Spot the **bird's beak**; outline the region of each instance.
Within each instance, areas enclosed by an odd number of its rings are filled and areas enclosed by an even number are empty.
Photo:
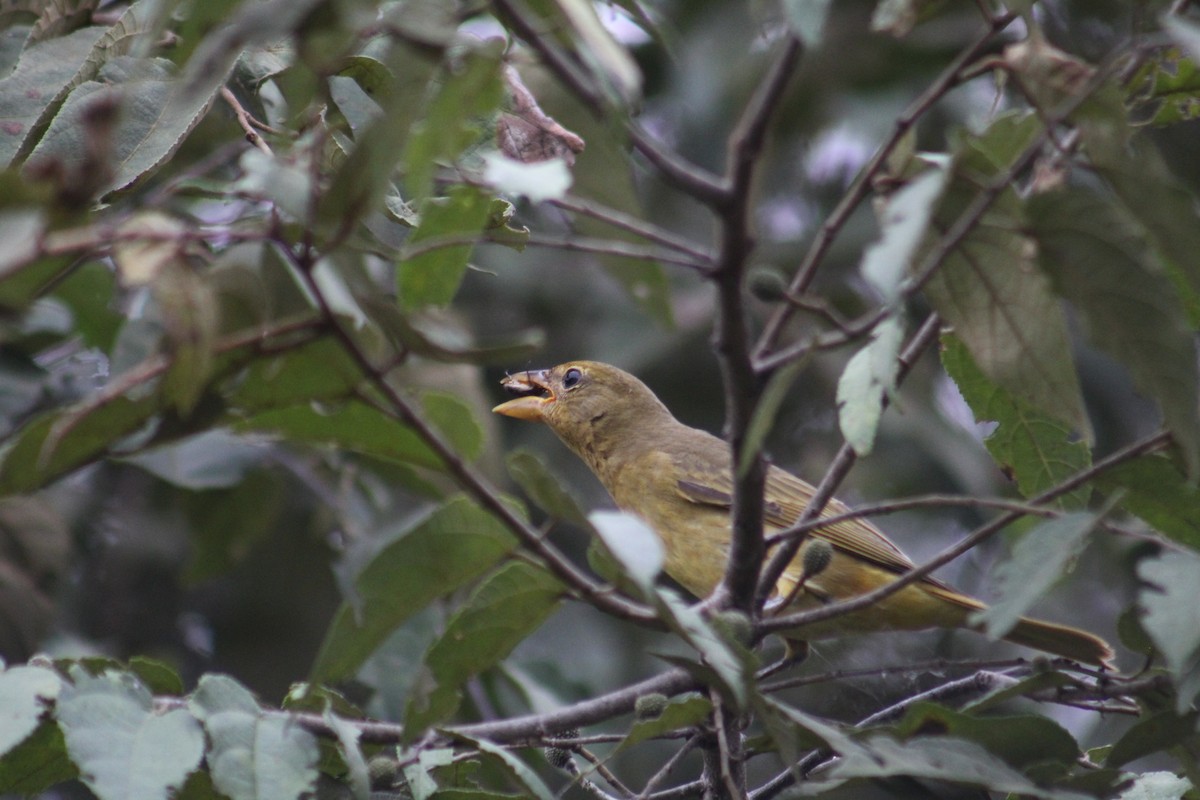
[[[549,405],[555,402],[555,396],[550,386],[548,370],[538,370],[518,373],[504,377],[501,383],[505,390],[517,397],[493,408],[494,413],[529,421],[543,421]]]

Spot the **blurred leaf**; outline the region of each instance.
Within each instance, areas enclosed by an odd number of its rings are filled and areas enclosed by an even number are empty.
[[[637,720],[613,753],[618,753],[641,742],[657,737],[670,732],[691,727],[704,721],[712,711],[712,703],[705,697],[695,694],[690,694],[669,700],[663,712],[655,719]]]
[[[993,384],[982,374],[961,342],[955,336],[943,335],[941,355],[943,365],[970,407],[977,422],[995,421],[998,427],[983,442],[999,465],[1015,479],[1022,495],[1032,498],[1092,463],[1087,444],[1076,440],[1071,430],[1058,421],[1036,411]],[[1085,504],[1090,493],[1085,486],[1058,499],[1059,506],[1079,507]]]
[[[78,769],[68,756],[62,730],[58,724],[46,723],[41,725],[21,743],[0,758],[0,792],[30,796],[37,795],[56,784],[79,776]]]
[[[500,77],[501,49],[494,42],[469,49],[459,60],[447,64],[441,75],[441,82],[428,104],[423,118],[411,128],[404,151],[406,182],[410,197],[422,199],[430,197],[435,171],[439,162],[455,159],[470,145],[479,139],[481,133],[476,127],[476,118],[494,111],[501,102],[503,95]],[[423,223],[426,211],[422,211]]]
[[[146,470],[164,480],[182,488],[197,490],[233,487],[242,481],[247,471],[261,462],[266,454],[266,449],[262,443],[233,435],[221,429],[214,429],[179,442],[149,450],[123,460]]]
[[[914,258],[927,235],[935,207],[946,187],[951,172],[936,163],[919,174],[889,198],[880,220],[880,238],[865,249],[859,269],[865,278],[888,304],[897,300],[902,279],[911,271]]]
[[[1144,520],[1162,533],[1194,549],[1200,549],[1200,488],[1190,482],[1169,458],[1159,455],[1148,455],[1120,464],[1098,476],[1097,482],[1105,491],[1125,490],[1121,498],[1121,506]]]
[[[407,314],[400,311],[395,302],[388,299],[367,296],[359,298],[374,323],[396,343],[404,349],[442,362],[490,364],[508,364],[524,360],[543,347],[545,336],[540,330],[534,329],[508,334],[508,338],[489,342],[476,346],[467,332],[454,320],[445,318],[444,313],[430,309]]]
[[[1131,97],[1139,121],[1154,126],[1166,126],[1188,121],[1200,117],[1200,71],[1193,60],[1186,57],[1179,47],[1155,49],[1128,85],[1132,88]],[[1174,17],[1167,17],[1168,32]]]
[[[1200,554],[1182,549],[1138,561],[1138,574],[1144,584],[1139,594],[1139,604],[1143,611],[1142,625],[1166,660],[1177,687],[1176,710],[1184,714],[1200,690],[1200,626],[1195,625],[1196,609],[1200,607]]]
[[[751,700],[752,678],[756,664],[752,655],[739,646],[726,641],[713,627],[707,618],[669,589],[661,588],[654,593],[659,615],[675,633],[695,649],[702,659],[703,669],[692,674],[711,671],[711,680],[705,681],[716,686],[737,709],[745,709]],[[688,668],[686,663],[663,656],[666,660]],[[593,512],[593,518],[601,512]]]
[[[522,562],[512,562],[502,566],[483,581],[449,620],[443,633],[426,652],[414,692],[410,696],[404,719],[405,736],[409,743],[419,738],[427,728],[450,718],[457,711],[461,697],[460,689],[470,678],[502,660],[555,610],[563,594],[563,586],[546,569]]]
[[[950,323],[985,376],[1042,414],[1057,418],[1090,440],[1091,430],[1083,405],[1062,309],[1047,276],[1037,268],[1035,243],[1021,233],[1026,227],[1022,205],[1013,188],[1001,193],[926,284],[926,292],[937,311]],[[981,136],[969,138],[960,146],[951,183],[944,193],[936,217],[937,230],[947,231],[978,194],[979,188],[1003,173],[1026,148],[1040,127],[1032,115],[1009,115],[998,118]]]
[[[589,522],[608,552],[615,560],[626,577],[631,578],[646,598],[654,595],[656,578],[661,573],[665,556],[662,542],[644,521],[629,513],[617,511],[594,511],[588,515]]]
[[[426,392],[421,399],[425,419],[437,429],[460,456],[469,461],[478,458],[482,452],[484,441],[483,431],[469,404],[455,395],[439,392]]]
[[[603,86],[609,90],[610,97],[627,106],[634,104],[641,96],[641,72],[628,51],[616,41],[598,17],[595,7],[585,0],[553,0],[556,6],[567,21],[579,44],[579,51]]]
[[[775,423],[781,407],[793,383],[807,365],[806,358],[790,363],[773,372],[767,382],[745,433],[741,450],[738,455],[737,468],[737,476],[740,480],[753,463],[753,459],[761,453],[763,445]]]
[[[402,306],[410,311],[428,305],[445,306],[452,300],[466,271],[473,247],[471,243],[439,246],[421,253],[419,245],[423,242],[436,244],[439,240],[456,242],[465,235],[472,238],[481,232],[487,219],[490,202],[481,192],[470,186],[455,186],[450,189],[450,196],[445,198],[430,198],[421,206],[420,223],[406,244],[406,251],[418,250],[418,255],[403,257],[397,266],[397,292]]]
[[[238,383],[229,398],[229,405],[252,412],[279,408],[302,402],[337,399],[347,397],[363,379],[359,368],[350,358],[340,344],[331,338],[324,338],[287,349],[283,354],[256,361]]]
[[[156,714],[149,691],[128,674],[109,673],[95,678],[77,671],[73,685],[63,689],[56,706],[56,715],[63,729],[68,751],[72,759],[80,768],[82,780],[103,800],[122,798],[167,798],[172,790],[181,786],[190,772],[199,766],[205,747],[203,734],[195,719],[182,708]]]
[[[870,779],[902,776],[930,780],[939,780],[979,787],[991,791],[1040,798],[1079,798],[1076,794],[1043,789],[975,742],[948,736],[918,737],[902,743],[884,735],[875,735],[864,738],[861,749],[835,762],[821,780],[812,781],[800,794],[807,796],[825,791],[850,779]]]
[[[232,800],[297,800],[312,790],[317,779],[318,744],[314,736],[302,727],[281,716],[264,716],[249,694],[230,679],[204,676],[193,696],[192,706],[197,708],[211,743],[207,761],[214,787]]]
[[[143,656],[135,656],[129,659],[127,666],[128,670],[154,695],[182,695],[184,691],[181,677],[173,667],[159,660]]]
[[[323,713],[323,719],[333,731],[337,738],[342,758],[347,766],[348,778],[353,796],[357,800],[369,800],[371,792],[369,769],[363,754],[360,742],[362,729],[348,720],[336,715],[330,708]]]
[[[486,183],[500,193],[513,196],[525,197],[534,204],[550,200],[562,199],[570,188],[573,180],[567,164],[561,158],[525,163],[511,159],[498,152],[492,152],[484,155],[485,168],[483,178]]]
[[[553,518],[563,520],[582,527],[589,525],[586,515],[576,500],[553,472],[549,470],[537,455],[531,451],[522,449],[513,452],[507,457],[506,462],[509,474],[534,503]]]
[[[47,710],[47,703],[55,700],[63,687],[63,681],[57,673],[47,668],[35,666],[14,666],[0,673],[0,756],[6,754],[27,738],[36,730]]]
[[[1193,21],[1176,15],[1168,15],[1163,18],[1163,25],[1165,30],[1187,53],[1190,58],[1200,61],[1200,25]]]
[[[70,272],[55,288],[54,295],[72,310],[75,328],[87,345],[108,352],[113,347],[119,327],[123,319],[113,306],[116,290],[114,278],[111,269],[98,262],[88,262]]]
[[[555,795],[532,769],[507,749],[484,739],[477,739],[456,731],[447,731],[448,735],[457,741],[471,745],[483,753],[498,759],[521,792],[523,797],[536,798],[536,800],[555,800]]]
[[[1067,572],[1072,569],[1098,519],[1094,514],[1079,512],[1044,521],[1022,535],[1014,544],[1011,555],[996,568],[995,576],[996,596],[985,610],[974,612],[970,618],[971,624],[982,624],[988,636],[996,640],[1007,634],[1024,614]]]
[[[335,446],[339,448],[380,458],[437,469],[445,467],[442,461],[413,430],[368,404],[358,401],[350,401],[331,408],[315,408],[310,405],[300,405],[264,412],[234,424],[233,429],[242,432],[252,431],[278,436],[290,441],[298,441]]]
[[[1073,765],[1080,756],[1079,745],[1071,734],[1056,722],[1046,717],[1030,714],[1011,716],[975,716],[958,712],[929,702],[921,702],[909,709],[897,727],[904,736],[921,736],[937,733],[975,742],[1014,767],[1024,769],[1034,765],[1055,762],[1065,765]]]
[[[861,458],[871,452],[882,415],[884,399],[894,391],[899,364],[899,352],[903,344],[904,322],[896,316],[889,316],[876,326],[871,341],[849,360],[838,382],[837,395],[839,423],[843,436]]]
[[[516,545],[512,535],[492,516],[463,498],[456,498],[414,525],[399,538],[384,547],[360,573],[355,582],[361,601],[362,613],[357,615],[348,603],[343,603],[331,624],[313,667],[314,680],[332,680],[350,676],[392,631],[427,604],[475,579],[506,555]]]
[[[1056,287],[1079,310],[1094,341],[1129,369],[1139,389],[1159,402],[1166,424],[1181,448],[1191,477],[1200,474],[1200,419],[1196,399],[1200,390],[1195,344],[1178,297],[1169,280],[1153,258],[1141,228],[1118,209],[1097,195],[1078,188],[1034,197],[1029,204],[1031,228],[1039,244],[1042,263],[1054,279]]]
[[[1179,714],[1169,711],[1162,711],[1144,717],[1133,724],[1114,744],[1105,762],[1108,767],[1120,767],[1133,761],[1181,746],[1189,747],[1196,741],[1200,714],[1195,711]]]
[[[783,7],[788,26],[795,35],[808,47],[815,47],[820,44],[831,0],[783,0]]]
[[[188,558],[183,575],[184,582],[194,585],[226,574],[253,553],[256,547],[268,537],[288,504],[289,496],[279,475],[269,471],[254,471],[244,476],[242,480],[228,488],[187,493],[181,500],[180,505],[187,517],[191,534]]]
[[[43,486],[66,473],[95,459],[117,444],[121,439],[137,430],[159,411],[161,401],[152,395],[137,400],[121,397],[109,399],[98,405],[87,404],[68,408],[61,412],[44,416],[22,428],[9,448],[0,455],[0,495],[27,493]]]

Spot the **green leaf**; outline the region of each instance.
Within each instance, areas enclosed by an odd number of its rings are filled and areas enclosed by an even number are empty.
[[[263,714],[249,692],[232,680],[223,676],[203,676],[189,704],[202,719],[211,744],[207,760],[214,787],[232,800],[297,800],[312,790],[317,779],[318,744],[314,736],[301,726],[282,716]]]
[[[411,128],[404,154],[404,161],[409,195],[415,198],[425,198],[430,195],[434,173],[439,161],[453,160],[480,137],[481,132],[475,125],[476,118],[494,111],[502,100],[503,92],[500,76],[502,48],[490,43],[467,51],[461,59],[450,63],[441,75],[441,84],[427,106],[424,118]],[[425,211],[420,215],[424,224]]]
[[[548,469],[537,455],[529,450],[522,449],[513,452],[507,457],[506,462],[509,474],[534,503],[553,518],[560,519],[584,527],[589,525],[586,515],[576,500],[553,472]]]
[[[1064,314],[1048,278],[1037,266],[1035,245],[1020,232],[1026,227],[1022,206],[1014,190],[1003,191],[930,279],[925,290],[934,307],[954,329],[985,376],[1031,407],[1063,422],[1090,439],[1090,431],[1073,362]],[[981,137],[968,139],[960,148],[951,184],[943,196],[934,222],[938,230],[947,231],[978,194],[977,187],[994,179],[1007,168],[1037,131],[1037,123],[1029,117],[1002,116]]]
[[[753,459],[762,451],[762,446],[774,425],[779,411],[793,383],[807,365],[806,358],[790,363],[775,371],[768,380],[746,430],[741,450],[738,455],[737,477],[740,480],[753,463]]]
[[[654,596],[655,582],[662,570],[665,557],[662,541],[644,521],[629,513],[617,511],[595,511],[588,515],[588,520],[609,554],[613,557],[626,577],[630,578],[646,597]]]
[[[1012,766],[1022,770],[1034,765],[1055,762],[1065,765],[1073,765],[1080,757],[1079,745],[1071,734],[1057,723],[1046,717],[1030,714],[1007,716],[974,716],[923,701],[910,708],[898,725],[899,732],[908,737],[932,730],[977,743]]]
[[[700,612],[683,601],[675,592],[662,587],[653,593],[659,615],[673,631],[696,650],[702,658],[702,671],[711,674],[714,684],[731,703],[739,709],[747,706],[751,693],[751,680],[756,666],[753,656],[743,648],[726,641]]]
[[[338,716],[330,708],[323,713],[323,719],[337,737],[341,755],[346,765],[351,789],[355,800],[369,800],[371,792],[369,769],[360,744],[362,729],[348,720]]]
[[[157,396],[151,395],[134,400],[126,396],[107,399],[98,405],[82,405],[44,416],[23,428],[9,448],[0,455],[0,495],[27,493],[44,486],[53,480],[101,456],[126,436],[141,428],[160,410],[161,401]]]
[[[525,797],[537,798],[535,800],[555,800],[556,795],[551,791],[532,769],[507,749],[484,739],[477,739],[458,732],[446,732],[454,739],[470,745],[480,751],[497,759]]]
[[[998,566],[995,577],[996,596],[986,609],[971,615],[971,624],[982,624],[987,636],[998,639],[1007,634],[1024,614],[1070,569],[1086,545],[1088,535],[1096,525],[1097,515],[1079,512],[1042,522],[1018,539],[1009,558]]]
[[[452,300],[465,274],[474,244],[458,244],[439,246],[402,259],[397,268],[397,292],[404,308],[410,310],[432,305],[445,306]],[[463,236],[473,236],[481,232],[487,219],[490,202],[479,190],[468,186],[455,186],[450,189],[449,197],[428,199],[421,207],[419,225],[406,244],[406,250],[420,250],[422,243],[431,246],[441,240],[456,241]]]
[[[1178,296],[1161,266],[1156,262],[1142,229],[1117,207],[1097,194],[1079,188],[1033,197],[1029,204],[1031,229],[1038,241],[1042,264],[1053,277],[1057,290],[1078,309],[1094,341],[1129,369],[1139,389],[1160,403],[1165,421],[1184,454],[1190,476],[1200,475],[1200,420],[1196,398],[1200,392],[1195,343]]]
[[[912,269],[914,258],[927,235],[935,207],[946,187],[950,174],[949,170],[935,166],[917,175],[889,199],[880,220],[881,237],[865,249],[859,270],[887,304],[896,301],[902,280]]]
[[[68,756],[62,730],[59,725],[45,722],[21,743],[9,751],[0,761],[0,792],[16,794],[27,797],[38,795],[55,784],[78,777],[78,769]]]
[[[97,191],[100,195],[130,187],[166,162],[207,111],[212,99],[224,82],[226,72],[213,70],[199,87],[189,87],[170,74],[168,62],[155,59],[134,59],[122,56],[109,60],[101,70],[97,80],[85,82],[72,92],[29,157],[30,161],[59,159],[68,170],[80,170],[90,150],[88,139],[96,126],[86,121],[93,103],[115,96],[121,108],[112,136],[114,173],[98,182]]]
[[[991,791],[1040,798],[1082,798],[1079,794],[1043,789],[975,742],[949,736],[932,736],[915,738],[905,742],[899,742],[885,735],[873,735],[863,740],[861,748],[833,764],[822,780],[813,781],[811,787],[814,792],[824,791],[849,779],[872,779],[904,776],[918,779],[939,780],[979,787]]]
[[[0,756],[4,755],[30,736],[39,726],[46,711],[46,704],[55,700],[63,686],[63,681],[54,670],[36,666],[15,666],[0,673]]]
[[[425,419],[435,427],[454,448],[457,453],[468,460],[474,460],[481,454],[484,442],[483,431],[475,417],[471,406],[457,396],[440,392],[428,392],[421,396]]]
[[[1176,552],[1165,552],[1158,556],[1141,560],[1138,564],[1138,575],[1145,584],[1139,593],[1139,604],[1143,611],[1142,625],[1164,657],[1177,687],[1176,712],[1185,713],[1200,690],[1200,626],[1196,625],[1196,609],[1200,607],[1200,554],[1183,550]]]
[[[330,409],[319,409],[310,405],[294,406],[258,414],[234,425],[235,431],[267,433],[287,440],[331,445],[343,449],[383,459],[438,469],[445,467],[441,460],[413,430],[368,404],[357,401],[351,401]]]
[[[330,626],[313,668],[314,680],[333,680],[351,675],[388,635],[403,622],[435,599],[446,595],[478,577],[512,550],[516,543],[512,535],[492,516],[463,498],[456,498],[414,525],[405,533],[382,549],[357,577],[355,585],[361,599],[362,614],[357,615],[349,604],[343,603]]]
[[[1194,741],[1197,733],[1200,714],[1194,711],[1178,714],[1171,711],[1161,711],[1138,720],[1114,743],[1104,765],[1111,767],[1119,767],[1141,758],[1169,751],[1190,741]]]
[[[641,742],[678,730],[691,727],[705,720],[712,711],[712,702],[699,694],[690,694],[670,700],[661,714],[657,718],[636,721],[614,752],[618,753]]]
[[[199,764],[204,751],[204,736],[199,724],[187,711],[180,709],[155,714],[150,693],[129,674],[110,672],[96,678],[76,670],[74,685],[64,688],[57,702],[56,715],[63,730],[69,755],[80,768],[82,781],[102,800],[167,798]]]
[[[858,456],[866,456],[871,452],[882,415],[884,399],[894,391],[899,365],[899,352],[903,342],[904,322],[896,316],[889,316],[875,328],[871,341],[849,360],[838,382],[837,397],[839,424],[843,435]]]
[[[225,574],[256,552],[256,546],[267,538],[287,510],[289,499],[283,478],[279,474],[265,470],[251,472],[231,488],[187,493],[180,498],[180,508],[186,516],[191,533],[189,554],[183,577],[186,583],[195,585]]]
[[[0,166],[7,166],[30,148],[46,122],[43,118],[56,109],[105,30],[99,26],[89,26],[68,34],[38,42],[24,49],[14,70],[0,82]]]
[[[415,740],[429,727],[450,718],[457,711],[461,697],[460,688],[470,678],[501,661],[557,608],[563,593],[562,585],[543,568],[522,562],[512,562],[502,566],[479,585],[447,624],[445,631],[427,651],[422,666],[422,672],[410,697],[405,715],[405,737],[410,742]]]
[[[1054,419],[1031,408],[991,382],[983,375],[960,340],[950,335],[943,335],[941,357],[946,371],[955,382],[978,422],[995,421],[997,428],[985,438],[985,446],[1000,466],[1015,477],[1020,493],[1026,497],[1035,496],[1090,465],[1090,450],[1085,443],[1075,440],[1071,429]],[[1059,506],[1080,507],[1086,503],[1089,492],[1085,487],[1062,497],[1058,502]]]
[[[197,490],[228,488],[235,486],[243,480],[247,472],[263,460],[266,450],[262,443],[235,436],[224,430],[216,429],[186,439],[180,442],[157,447],[123,460],[149,472],[163,480],[182,488]]]
[[[1158,455],[1148,455],[1120,464],[1098,476],[1097,483],[1107,491],[1124,490],[1121,499],[1121,506],[1144,520],[1157,530],[1195,550],[1200,550],[1200,488],[1190,482],[1169,458]]]
[[[347,397],[362,380],[361,372],[338,343],[330,338],[323,338],[289,349],[280,355],[256,361],[248,369],[229,398],[229,404],[246,412],[274,409],[315,400],[329,400]]]

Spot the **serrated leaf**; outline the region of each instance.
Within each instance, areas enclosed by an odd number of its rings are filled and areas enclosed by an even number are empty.
[[[989,380],[1045,415],[1061,420],[1090,440],[1091,430],[1083,405],[1060,300],[1055,296],[1049,279],[1037,266],[1035,244],[1021,232],[1025,226],[1024,211],[1013,189],[1003,191],[925,285],[925,292],[934,306],[966,345],[976,363]],[[935,219],[939,230],[948,230],[977,195],[977,187],[995,178],[1019,155],[1038,127],[1030,117],[1001,117],[981,136],[965,141],[957,155],[951,185],[944,191]]]
[[[411,257],[403,257],[397,268],[397,290],[402,307],[411,310],[430,305],[443,306],[452,300],[466,271],[473,244],[456,243],[448,246],[440,246]],[[420,208],[420,223],[409,239],[406,248],[419,249],[422,243],[435,243],[442,239],[455,242],[463,236],[480,235],[487,219],[490,202],[479,190],[468,186],[454,186],[450,191],[449,197],[428,199]]]
[[[1160,403],[1165,423],[1182,449],[1191,477],[1200,473],[1200,415],[1196,406],[1200,387],[1194,338],[1177,295],[1165,273],[1155,261],[1142,230],[1129,217],[1099,195],[1082,189],[1073,189],[1032,198],[1029,204],[1031,230],[1038,240],[1042,264],[1053,277],[1057,290],[1079,310],[1094,341],[1128,368],[1140,390]]]
[[[890,316],[877,326],[870,342],[851,358],[844,369],[837,386],[837,401],[839,425],[843,435],[858,456],[866,456],[871,452],[882,415],[884,399],[894,390],[899,366],[898,355],[903,342],[904,324],[898,317]]]
[[[585,527],[588,525],[587,516],[578,503],[568,490],[532,451],[522,449],[513,452],[507,457],[506,462],[509,474],[534,503],[552,517]]]
[[[943,366],[955,382],[978,422],[994,421],[997,428],[985,438],[985,446],[1001,467],[1012,472],[1022,496],[1033,497],[1091,464],[1090,450],[1085,443],[1075,440],[1072,430],[1059,421],[1034,410],[988,380],[978,368],[960,340],[950,335],[943,335],[941,355]],[[1075,491],[1059,499],[1059,505],[1077,507],[1085,504],[1089,493],[1086,488]]]
[[[113,91],[122,110],[116,121],[112,139],[114,173],[97,185],[99,195],[127,188],[155,170],[169,158],[204,115],[225,78],[226,72],[213,71],[197,88],[187,87],[182,80],[171,75],[165,62],[153,59],[132,59],[124,56],[109,60],[99,74],[99,80],[83,83],[70,94],[29,157],[30,161],[57,159],[69,170],[79,170],[90,149],[86,140],[93,128],[85,120],[92,102],[107,100]]]
[[[1145,584],[1139,593],[1139,605],[1143,611],[1142,625],[1166,660],[1177,687],[1176,712],[1185,713],[1200,690],[1200,626],[1196,626],[1196,609],[1200,607],[1200,555],[1191,551],[1183,550],[1143,559],[1138,564],[1138,575]]]
[[[655,582],[663,567],[665,554],[662,542],[650,527],[639,518],[629,513],[617,511],[595,511],[588,515],[588,519],[600,540],[624,573],[647,596],[653,595]]]
[[[197,767],[204,752],[204,738],[199,723],[182,708],[155,714],[150,693],[128,674],[107,673],[99,678],[78,673],[73,686],[64,688],[58,699],[55,713],[63,729],[68,751],[81,772],[81,778],[101,800],[150,800],[168,797],[170,792],[183,784],[189,773]]]
[[[691,694],[669,700],[663,712],[657,718],[636,721],[614,752],[618,753],[641,742],[657,737],[670,732],[696,725],[706,719],[713,709],[711,701],[704,697],[696,694]]]
[[[1173,462],[1164,456],[1149,455],[1120,464],[1098,476],[1097,483],[1107,491],[1122,490],[1121,506],[1144,520],[1157,530],[1195,550],[1200,550],[1200,487],[1190,483]]]
[[[546,569],[522,562],[512,562],[501,567],[478,586],[447,624],[444,632],[427,651],[421,668],[422,673],[410,695],[405,715],[405,736],[408,741],[414,741],[429,727],[449,718],[456,712],[461,698],[460,688],[467,680],[502,660],[555,610],[563,594],[563,586]]]
[[[208,719],[211,715],[226,711],[235,710],[250,714],[256,714],[261,710],[258,702],[252,693],[240,683],[229,676],[211,673],[201,676],[196,689],[188,698],[188,705],[194,716],[203,721]]]
[[[63,680],[54,670],[36,666],[15,666],[0,673],[0,756],[4,755],[30,736],[37,728],[47,711],[47,703],[54,701],[63,687]]]
[[[387,636],[403,622],[436,598],[446,595],[479,576],[513,549],[515,538],[494,517],[463,498],[456,498],[414,525],[405,533],[385,547],[359,573],[354,583],[361,600],[361,614],[357,615],[349,604],[343,603],[330,626],[313,668],[314,679],[329,680],[350,676]]]
[[[1045,521],[1023,534],[1013,547],[1010,557],[997,567],[995,576],[996,596],[986,609],[970,615],[972,624],[982,624],[988,636],[997,640],[1007,634],[1024,614],[1071,568],[1087,543],[1087,537],[1098,521],[1096,515],[1080,512]]]
[[[237,709],[212,712],[205,720],[205,728],[212,743],[207,759],[214,787],[232,800],[296,800],[307,795],[313,788],[317,779],[318,744],[314,736],[302,727],[282,717],[266,716]]]
[[[97,42],[105,32],[101,26],[89,26],[65,35],[39,42],[24,49],[14,70],[0,81],[0,166],[8,166],[20,155],[31,147],[47,120],[43,119],[56,109],[71,86]]]

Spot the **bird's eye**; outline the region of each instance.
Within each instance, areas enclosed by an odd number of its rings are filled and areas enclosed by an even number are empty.
[[[576,368],[569,368],[566,372],[563,378],[562,384],[565,389],[570,389],[575,387],[580,381],[582,377],[582,374],[580,370]]]

